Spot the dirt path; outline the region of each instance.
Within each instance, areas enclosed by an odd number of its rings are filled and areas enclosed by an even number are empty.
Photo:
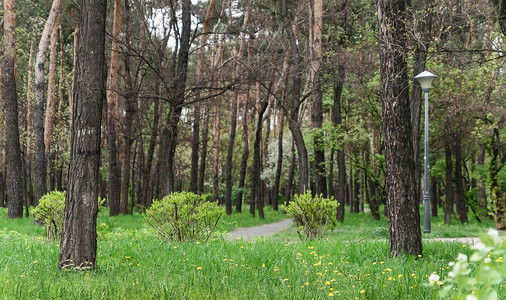
[[[258,226],[250,227],[238,228],[230,232],[230,240],[240,237],[247,240],[251,240],[257,237],[267,237],[271,236],[276,233],[286,229],[290,228],[293,224],[292,220],[286,219],[281,221],[262,225]],[[479,242],[479,237],[461,237],[459,238],[423,238],[422,241],[436,241],[473,244]]]

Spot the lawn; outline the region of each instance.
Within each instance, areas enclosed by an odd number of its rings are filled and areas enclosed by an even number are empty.
[[[321,241],[299,241],[293,228],[268,239],[226,241],[220,233],[205,244],[190,243],[180,244],[163,242],[157,238],[139,214],[109,218],[106,211],[100,214],[97,227],[99,235],[97,265],[96,270],[85,272],[57,271],[58,247],[57,242],[46,242],[43,227],[33,225],[32,219],[6,220],[6,211],[2,208],[0,213],[0,294],[1,299],[309,299],[438,299],[437,288],[427,285],[429,275],[434,272],[445,278],[449,271],[448,263],[455,260],[458,253],[470,254],[469,245],[459,243],[424,242],[424,256],[418,260],[412,257],[391,258],[388,254],[388,243],[386,239],[386,220],[375,221],[367,214],[347,215],[345,221],[329,239]],[[430,236],[446,236],[451,233],[461,236],[467,233],[472,235],[493,223],[443,226],[436,218],[433,223],[433,232]],[[245,209],[244,213],[225,216],[219,226],[221,231],[232,229],[243,224],[256,225],[264,222],[250,216]],[[273,221],[285,218],[283,214],[266,209],[267,213]],[[506,299],[503,286],[499,299]]]

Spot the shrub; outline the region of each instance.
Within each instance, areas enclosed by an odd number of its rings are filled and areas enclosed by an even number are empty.
[[[40,222],[45,226],[46,232],[46,238],[49,240],[55,240],[59,239],[61,232],[63,224],[66,192],[53,191],[46,194],[40,198],[38,206],[33,210],[33,214],[35,219]]]
[[[297,227],[297,232],[300,238],[304,239],[302,233],[304,233],[306,239],[311,239],[309,240],[324,238],[326,230],[329,229],[331,233],[337,225],[336,215],[338,203],[332,197],[331,199],[325,198],[321,195],[316,195],[314,198],[309,190],[304,194],[296,195],[286,208],[286,212],[288,215],[294,222]]]
[[[223,212],[216,202],[207,202],[204,197],[192,193],[182,192],[177,192],[165,197],[161,200],[155,200],[150,208],[148,208],[144,214],[145,219],[154,229],[157,234],[162,238],[169,241],[207,241],[214,230]]]
[[[46,232],[46,236],[48,240],[59,240],[63,225],[66,194],[66,191],[52,191],[41,197],[37,206],[33,211],[33,213],[35,220],[39,221],[45,226]],[[106,200],[99,197],[98,200],[98,210],[101,211]]]
[[[506,264],[503,257],[506,256],[506,239],[501,239],[498,234],[498,230],[490,229],[487,234],[483,233],[479,236],[481,241],[471,246],[473,252],[469,258],[466,254],[459,253],[456,262],[452,262],[448,265],[453,268],[449,273],[447,278],[439,282],[439,276],[433,275],[432,281],[429,276],[429,285],[433,285],[436,281],[442,288],[439,293],[440,298],[447,298],[467,300],[485,299],[490,300],[498,299],[498,291],[504,290],[503,285],[506,278]]]

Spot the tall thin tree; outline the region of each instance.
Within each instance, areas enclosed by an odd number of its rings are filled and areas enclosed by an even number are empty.
[[[18,103],[15,71],[16,51],[16,36],[15,31],[16,27],[15,18],[15,0],[3,0],[4,8],[4,44],[3,67],[3,74],[5,102],[6,144],[6,150],[8,205],[8,218],[15,218],[22,217],[23,212],[22,175],[18,120]]]
[[[409,83],[407,71],[406,54],[405,5],[405,0],[379,0],[377,5],[380,49],[381,94],[383,121],[383,130],[385,138],[385,155],[390,252],[391,255],[409,254],[414,255],[422,255],[422,249],[419,212],[418,207],[419,201],[415,197],[415,185],[411,122],[410,118]]]
[[[102,108],[105,96],[105,25],[107,0],[80,0],[79,26],[80,30],[77,53],[73,103],[74,120],[71,138],[71,158],[68,176],[68,184],[58,266],[64,269],[71,268],[83,270],[95,267],[97,248],[97,242],[96,219],[98,211],[99,174],[100,154]]]

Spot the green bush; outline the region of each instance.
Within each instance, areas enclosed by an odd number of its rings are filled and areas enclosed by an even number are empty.
[[[53,191],[46,194],[40,198],[38,206],[33,210],[33,214],[35,219],[40,222],[45,226],[46,232],[46,236],[48,240],[55,240],[59,239],[61,232],[63,224],[66,192]]]
[[[186,241],[207,241],[214,230],[223,212],[216,202],[209,202],[202,196],[186,192],[177,192],[165,197],[161,200],[155,200],[150,208],[148,208],[144,214],[145,219],[154,229],[157,234],[162,238],[169,241],[177,241],[181,242]]]
[[[332,197],[331,199],[325,198],[321,195],[316,195],[314,198],[309,190],[304,194],[296,195],[286,208],[286,212],[288,215],[294,222],[297,227],[297,233],[301,239],[310,239],[310,240],[322,238],[324,237],[327,230],[333,231],[337,225],[336,215],[338,203]]]
[[[37,206],[33,211],[34,218],[45,226],[46,232],[46,236],[48,240],[59,240],[63,225],[66,194],[66,191],[52,191],[41,197]],[[101,211],[106,200],[99,197],[98,200],[98,210]]]

